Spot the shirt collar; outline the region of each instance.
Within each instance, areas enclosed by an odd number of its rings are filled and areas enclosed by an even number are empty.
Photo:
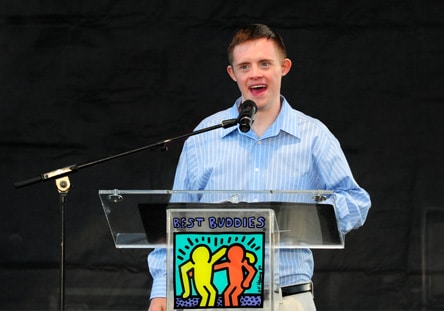
[[[278,116],[271,126],[269,130],[270,135],[278,135],[281,130],[287,133],[296,137],[300,137],[300,132],[298,124],[299,124],[298,119],[297,111],[292,108],[284,96],[281,95],[281,104],[282,102],[281,110]]]
[[[229,109],[228,114],[228,118],[231,119],[238,118],[239,112],[239,107],[241,103],[242,98],[240,96],[235,102],[233,106]],[[227,136],[228,135],[234,131],[239,129],[237,125],[226,129],[223,129],[222,136],[223,137]]]
[[[264,134],[261,138],[264,138],[278,135],[281,130],[287,133],[296,137],[300,137],[300,131],[298,126],[297,117],[297,112],[290,105],[287,101],[285,97],[281,95],[281,102],[282,104],[280,113],[276,119],[270,127]],[[238,109],[241,102],[241,98],[238,98],[234,104],[229,111],[229,118],[237,118],[239,113]],[[224,137],[236,130],[242,134],[247,135],[248,133],[241,133],[237,125],[223,130],[222,137]]]

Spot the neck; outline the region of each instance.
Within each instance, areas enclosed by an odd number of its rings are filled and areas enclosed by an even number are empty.
[[[273,105],[273,107],[269,107],[268,109],[264,108],[259,108],[255,116],[255,118],[254,122],[252,126],[252,129],[260,138],[265,132],[272,124],[276,119],[279,114],[281,108],[281,104],[279,101],[279,105]]]

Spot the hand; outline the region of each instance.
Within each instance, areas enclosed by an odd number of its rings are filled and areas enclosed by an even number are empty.
[[[245,289],[249,289],[251,285],[249,280],[244,280],[242,283],[242,288]]]
[[[148,311],[166,311],[166,298],[158,297],[160,298],[154,298],[151,300],[150,305]]]

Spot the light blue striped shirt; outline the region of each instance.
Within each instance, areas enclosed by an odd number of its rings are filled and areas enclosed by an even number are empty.
[[[368,193],[357,184],[338,141],[323,123],[292,108],[283,96],[281,97],[282,105],[280,113],[275,121],[260,138],[252,131],[245,133],[241,132],[238,127],[222,128],[193,136],[186,140],[177,169],[173,189],[178,190],[334,190],[336,212],[339,222],[340,230],[345,233],[364,224],[371,204]],[[280,286],[286,286],[311,281],[314,267],[313,257],[310,249],[280,250]],[[151,297],[166,297],[166,249],[155,249],[148,257],[148,265],[153,278]],[[224,120],[237,118],[240,97],[232,107],[208,117],[197,126],[196,130],[219,124]]]

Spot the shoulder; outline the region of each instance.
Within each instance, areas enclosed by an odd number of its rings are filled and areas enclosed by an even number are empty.
[[[218,129],[217,126],[222,124],[222,121],[237,118],[238,113],[235,105],[231,107],[226,109],[215,113],[205,118],[201,121],[198,124],[194,129],[194,131],[198,131],[203,130],[201,133],[188,137],[185,142],[185,149],[188,151],[194,148],[200,148],[204,146],[208,146],[215,143],[219,143],[222,137],[230,133],[235,131],[236,127],[235,126],[227,128],[219,127]],[[212,127],[217,127],[206,131],[204,129]]]
[[[320,120],[316,118],[294,108],[286,101],[284,101],[283,109],[284,123],[284,127],[290,131],[297,136],[301,137],[301,138],[309,136],[325,136],[329,137],[334,138],[333,134],[325,124]]]
[[[298,120],[298,122],[301,126],[316,130],[323,133],[331,133],[328,127],[320,120],[314,117],[308,115],[300,111],[293,109]]]
[[[222,121],[233,118],[237,117],[237,115],[233,115],[233,107],[231,107],[224,110],[215,113],[201,120],[195,129],[196,130],[220,124]]]

